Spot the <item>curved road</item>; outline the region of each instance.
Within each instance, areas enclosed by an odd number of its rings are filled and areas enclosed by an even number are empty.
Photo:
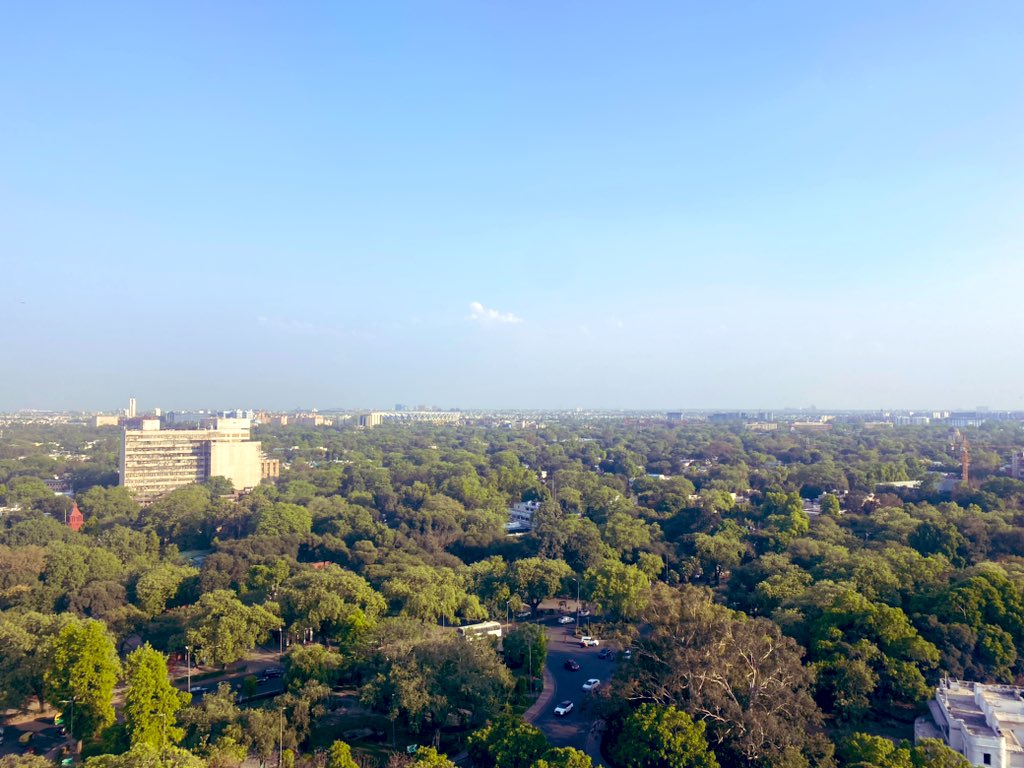
[[[595,766],[601,766],[598,735],[595,729],[595,716],[589,705],[590,694],[582,690],[583,683],[590,678],[599,678],[606,685],[616,666],[616,661],[599,659],[598,655],[604,646],[582,648],[573,633],[576,624],[558,625],[556,615],[535,622],[544,626],[548,636],[548,659],[544,672],[545,690],[523,717],[538,727],[553,745],[559,747],[575,747],[590,755]],[[559,717],[554,714],[554,708],[564,700],[574,701],[574,709],[567,716]],[[580,671],[568,671],[564,665],[571,658],[580,664]]]

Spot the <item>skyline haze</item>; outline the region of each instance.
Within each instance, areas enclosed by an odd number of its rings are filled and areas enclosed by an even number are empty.
[[[1024,283],[1024,47],[1024,6],[1018,3],[868,2],[845,8],[798,2],[736,8],[648,2],[617,9],[580,2],[514,5],[445,2],[345,8],[186,4],[165,8],[112,4],[11,7],[0,35],[0,89],[6,105],[0,161],[0,321],[5,343],[0,408],[110,410],[134,393],[148,407],[371,407],[417,401],[464,408],[776,409],[791,406],[1024,410],[1021,287]]]

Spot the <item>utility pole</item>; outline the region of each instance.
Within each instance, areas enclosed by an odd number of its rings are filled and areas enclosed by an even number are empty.
[[[187,691],[191,694],[191,664],[190,666],[191,646],[185,646],[186,650],[187,679]]]

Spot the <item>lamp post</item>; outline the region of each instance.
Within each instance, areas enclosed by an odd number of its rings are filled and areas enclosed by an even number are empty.
[[[510,621],[510,607],[511,599],[506,602],[506,620],[505,633],[507,637],[509,629]]]
[[[577,592],[576,615],[576,624],[577,628],[579,627],[580,611],[580,582],[577,578],[573,577],[572,579],[577,585]]]
[[[191,667],[190,663],[191,651],[191,646],[185,645],[186,653],[187,677],[187,691],[191,694]]]

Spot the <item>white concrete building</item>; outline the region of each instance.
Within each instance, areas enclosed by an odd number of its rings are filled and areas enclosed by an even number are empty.
[[[508,510],[509,519],[505,526],[506,532],[511,534],[518,533],[524,533],[532,530],[533,524],[532,522],[534,513],[540,508],[540,502],[533,501],[531,502],[519,502],[512,505]]]
[[[945,680],[936,691],[936,698],[928,703],[932,718],[919,718],[915,725],[915,739],[940,738],[950,747],[961,754],[974,766],[994,766],[998,768],[1024,768],[1024,688],[1006,685],[996,685],[950,680]]]
[[[253,488],[261,482],[263,470],[260,441],[250,441],[250,430],[246,421],[243,427],[236,419],[218,420],[212,429],[179,429],[161,430],[159,419],[142,419],[139,429],[124,429],[123,434],[120,468],[120,484],[129,489],[140,503],[147,504],[166,493],[192,483],[201,483],[218,476],[227,478],[238,492]]]

